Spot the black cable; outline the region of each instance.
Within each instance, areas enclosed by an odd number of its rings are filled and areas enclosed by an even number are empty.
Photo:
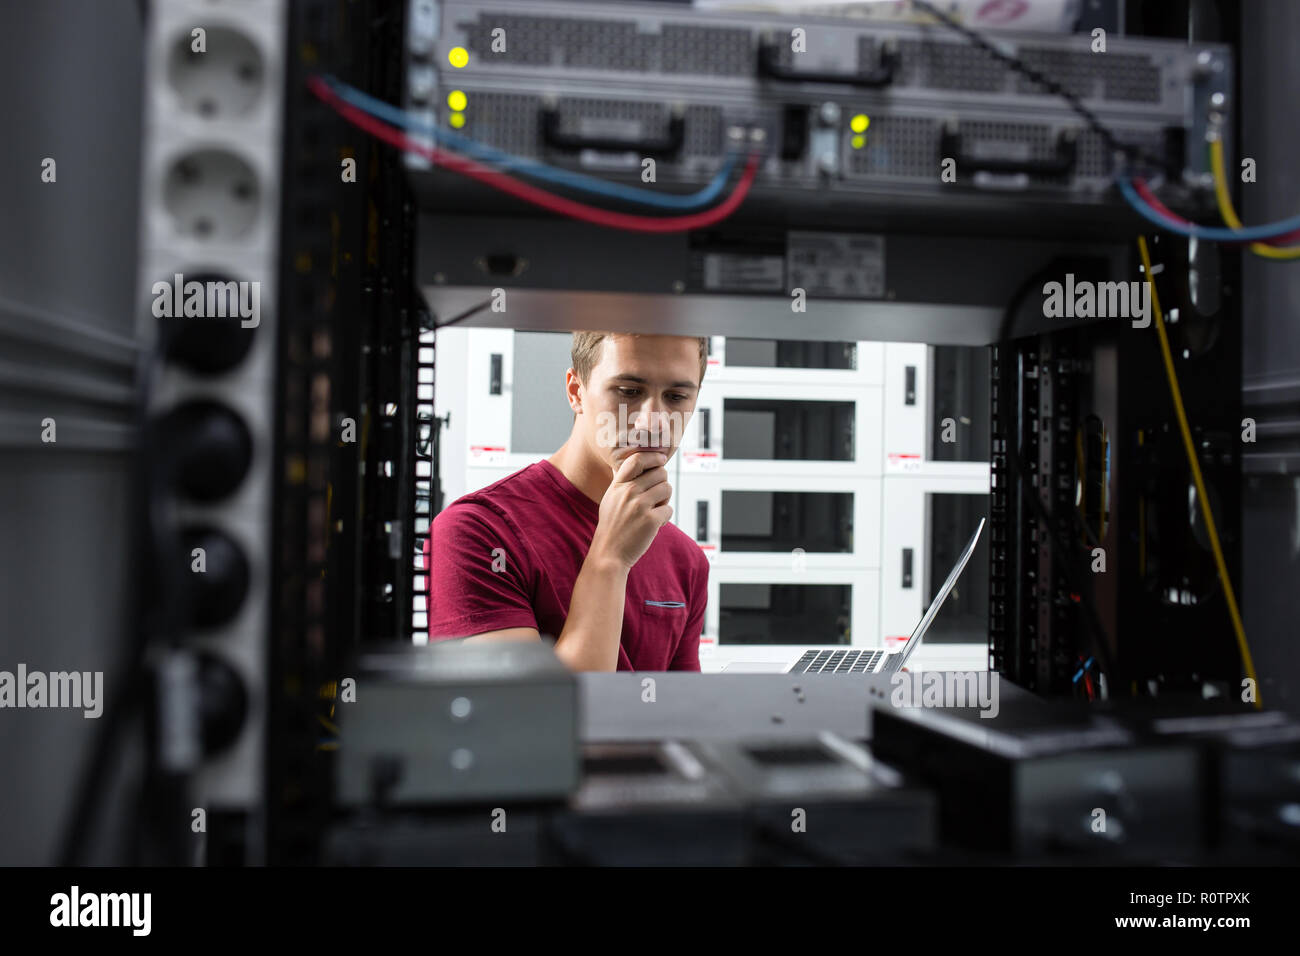
[[[454,317],[444,322],[437,323],[432,327],[436,330],[448,327],[463,322],[491,305],[493,300],[489,298]]]
[[[975,46],[983,50],[995,59],[1059,97],[1101,137],[1112,152],[1121,152],[1129,159],[1141,159],[1161,170],[1166,170],[1166,161],[1147,153],[1136,145],[1123,143],[1084,105],[1079,97],[1059,83],[1015,57],[1003,52],[978,32],[962,24],[939,10],[926,0],[913,0],[913,6],[934,17],[946,26],[964,36]]]
[[[1004,309],[998,332],[997,345],[1009,344],[1015,336],[1015,326],[1020,307],[1027,295],[1034,289],[1039,287],[1043,280],[1057,276],[1070,269],[1067,259],[1058,258],[1053,260],[1023,281],[1015,290]]]
[[[166,342],[161,333],[153,345],[141,353],[137,373],[135,421],[138,444],[134,480],[132,539],[134,579],[128,619],[128,648],[121,663],[125,672],[120,690],[109,699],[81,779],[57,857],[60,866],[76,866],[94,832],[93,824],[108,788],[114,756],[133,719],[144,709],[146,780],[130,824],[137,835],[146,829],[147,843],[136,840],[130,852],[155,856],[133,862],[174,865],[187,861],[189,828],[176,825],[188,811],[183,775],[158,767],[159,702],[158,673],[147,660],[150,649],[175,648],[187,620],[188,588],[180,533],[170,516],[172,478],[165,422],[152,415],[153,396],[165,362]]]
[[[142,354],[137,372],[136,428],[139,439],[135,472],[133,508],[136,519],[132,523],[135,579],[129,621],[129,646],[123,662],[126,671],[120,691],[109,698],[103,720],[96,723],[98,734],[83,770],[57,856],[58,866],[75,866],[93,830],[97,807],[103,803],[114,753],[139,705],[149,698],[150,673],[145,655],[162,619],[171,619],[176,612],[179,586],[174,575],[159,575],[164,553],[175,553],[171,539],[165,536],[166,522],[157,490],[165,483],[157,426],[150,418],[151,397],[162,360],[162,342]]]

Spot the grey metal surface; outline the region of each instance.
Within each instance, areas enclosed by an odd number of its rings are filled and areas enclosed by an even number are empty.
[[[940,341],[951,344],[985,345],[996,336],[1001,313],[996,307],[899,303],[866,303],[837,300],[821,301],[809,307],[817,319],[804,325],[808,316],[792,314],[789,303],[778,297],[750,297],[715,295],[656,295],[522,289],[509,293],[510,310],[506,313],[481,312],[464,324],[469,327],[553,330],[562,328],[691,336],[721,335],[730,336],[790,337],[832,341],[847,338],[877,341]],[[424,286],[425,299],[438,314],[452,315],[471,308],[483,299],[484,290],[476,287]]]
[[[335,767],[336,797],[346,807],[370,803],[385,773],[394,773],[385,800],[395,805],[443,804],[502,799],[560,799],[576,788],[578,780],[577,693],[573,677],[541,642],[486,644],[451,642],[362,657],[356,667],[356,700],[339,704],[340,749]]]
[[[1300,6],[1288,0],[1254,0],[1242,17],[1241,107],[1242,143],[1237,155],[1225,156],[1230,174],[1240,170],[1240,160],[1248,156],[1256,161],[1257,182],[1238,186],[1241,199],[1239,213],[1246,224],[1262,223],[1294,215],[1300,208],[1300,178],[1296,177],[1295,157],[1300,145],[1300,127],[1281,118],[1294,115],[1295,91],[1300,81],[1300,65],[1296,58],[1296,37],[1300,35]],[[1243,261],[1243,314],[1247,319],[1243,332],[1243,386],[1249,390],[1252,386],[1296,384],[1300,376],[1300,270],[1293,265],[1246,255]]]
[[[493,3],[448,3],[445,27],[452,43],[464,43],[474,61],[483,61],[495,68],[536,69],[609,74],[661,74],[697,83],[711,77],[742,81],[752,78],[755,63],[754,32],[771,27],[784,34],[793,23],[805,26],[821,65],[850,73],[870,70],[878,61],[881,38],[889,35],[897,41],[900,64],[894,87],[907,90],[958,90],[1042,95],[1038,87],[1011,74],[984,52],[940,29],[805,14],[797,18],[747,12],[692,12],[660,3],[553,3],[542,9],[519,0]],[[1076,38],[1040,35],[1009,37],[1024,60],[1040,68],[1054,66],[1062,75],[1062,84],[1083,98],[1104,102],[1161,102],[1170,92],[1161,84],[1167,65],[1139,40],[1128,40],[1104,57],[1095,56]],[[502,29],[511,40],[505,50],[493,49],[493,29]],[[787,68],[795,59],[787,48],[776,57]],[[832,37],[818,32],[839,26],[841,35]]]
[[[1267,705],[1300,711],[1300,641],[1296,640],[1295,582],[1300,581],[1300,455],[1274,456],[1252,467],[1252,445],[1244,448],[1243,469],[1272,471],[1275,477],[1249,477],[1243,496],[1242,586],[1239,593],[1245,627]],[[1296,56],[1296,37],[1300,35],[1300,5],[1284,0],[1255,0],[1242,10],[1242,148],[1227,158],[1228,170],[1240,169],[1240,156],[1256,159],[1258,182],[1240,185],[1240,217],[1249,225],[1295,215],[1300,209],[1300,185],[1294,159],[1300,149],[1300,127],[1284,118],[1295,115],[1294,94],[1300,83],[1300,61]],[[1300,263],[1266,261],[1243,252],[1243,410],[1246,415],[1257,415],[1261,406],[1281,408],[1280,419],[1292,423],[1282,429],[1294,446],[1300,439]]]
[[[1277,120],[1294,112],[1294,91],[1300,78],[1295,56],[1295,37],[1300,34],[1300,7],[1285,0],[1258,0],[1242,13],[1241,116],[1241,148],[1224,156],[1230,177],[1237,181],[1242,158],[1255,159],[1257,182],[1233,184],[1241,218],[1248,225],[1289,217],[1300,210],[1300,183],[1296,180],[1294,159],[1300,140],[1295,124]],[[1300,315],[1300,271],[1294,262],[1266,260],[1243,254],[1243,412],[1257,421],[1258,442],[1243,448],[1243,470],[1250,474],[1300,475]],[[1274,553],[1269,566],[1295,571],[1300,542],[1292,542],[1290,558]],[[1289,659],[1288,672],[1295,673],[1300,654]],[[1265,605],[1275,603],[1269,595],[1260,595]],[[1247,572],[1253,561],[1247,548]],[[1265,544],[1260,550],[1283,551]],[[1256,504],[1246,496],[1247,510]]]
[[[581,708],[580,737],[584,742],[725,738],[807,738],[825,730],[851,741],[871,738],[870,709],[890,705],[891,675],[773,674],[626,673],[578,675]],[[998,686],[1003,703],[1032,696],[1003,680]]]
[[[511,451],[519,453],[551,454],[567,440],[572,427],[572,413],[562,399],[565,371],[570,367],[572,336],[561,332],[516,332],[511,402]]]
[[[127,606],[136,569],[128,551],[133,433],[121,397],[132,376],[140,129],[141,32],[138,5],[130,0],[52,0],[0,5],[0,85],[7,91],[0,156],[0,354],[28,374],[0,385],[0,661],[0,669],[103,671],[105,703],[120,692]],[[0,713],[0,865],[51,864],[69,815],[80,770],[104,721],[84,718],[80,710],[5,710]],[[119,825],[125,791],[117,775],[94,802],[105,840],[83,848],[90,863],[119,860],[113,845],[125,835]],[[58,422],[57,443],[42,444],[40,421],[49,416]],[[139,752],[128,745],[113,762],[118,771],[131,771]],[[41,182],[42,160],[55,159],[56,181]],[[46,376],[50,388],[32,389],[31,376]]]
[[[682,235],[652,236],[622,233],[572,222],[426,214],[422,217],[416,263],[421,287],[430,308],[443,321],[485,302],[495,286],[506,289],[505,311],[482,310],[463,323],[467,327],[533,330],[582,329],[671,334],[828,341],[923,341],[934,344],[987,345],[996,339],[1003,308],[1024,279],[1060,255],[1093,256],[1106,260],[1115,276],[1127,275],[1127,248],[1119,245],[956,236],[885,235],[885,297],[872,300],[807,297],[805,312],[794,312],[791,295],[706,292],[691,280],[697,254]],[[497,253],[517,256],[524,266],[517,277],[488,276],[476,262]],[[1073,319],[1040,319],[1033,329],[1026,322],[1019,335],[1070,324]],[[864,224],[854,232],[886,231],[880,224]],[[776,230],[775,241],[784,246],[784,231]]]

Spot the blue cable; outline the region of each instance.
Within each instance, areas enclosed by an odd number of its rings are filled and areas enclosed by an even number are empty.
[[[666,194],[607,181],[504,152],[426,121],[418,119],[406,112],[339,81],[329,75],[321,78],[345,102],[384,121],[412,132],[433,136],[436,144],[444,142],[456,151],[533,177],[577,190],[658,208],[688,210],[710,205],[721,195],[736,164],[737,154],[730,151],[723,166],[707,186],[694,194]]]
[[[1090,656],[1084,664],[1080,668],[1073,677],[1072,682],[1076,684],[1079,680],[1090,667],[1094,658]]]
[[[1220,241],[1264,241],[1300,229],[1300,215],[1264,226],[1251,227],[1238,230],[1208,227],[1186,227],[1163,218],[1144,202],[1125,176],[1120,176],[1117,181],[1125,200],[1142,216],[1162,229],[1187,237]]]

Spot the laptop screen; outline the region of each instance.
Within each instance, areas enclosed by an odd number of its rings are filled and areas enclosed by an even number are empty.
[[[980,522],[955,565],[901,652],[897,666],[901,668],[919,645],[947,596],[952,590],[975,550],[986,519],[981,518]]]

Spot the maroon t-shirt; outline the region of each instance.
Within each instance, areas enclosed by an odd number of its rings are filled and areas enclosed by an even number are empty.
[[[544,459],[454,502],[434,518],[425,560],[429,569],[428,618],[430,640],[461,637],[507,628],[534,627],[544,636],[557,637],[564,628],[572,592],[598,522],[599,506],[571,483],[554,465]],[[697,544],[672,523],[662,526],[650,546],[628,574],[618,670],[699,670],[699,643],[707,597],[708,561]]]

